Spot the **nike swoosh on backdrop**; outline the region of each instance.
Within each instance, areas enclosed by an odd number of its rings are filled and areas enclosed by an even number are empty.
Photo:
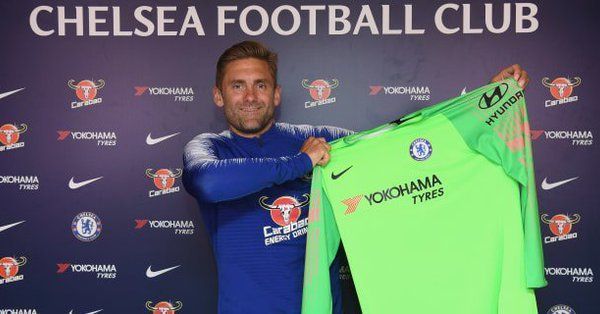
[[[178,133],[175,133],[161,137],[155,138],[154,140],[151,136],[151,133],[149,133],[146,139],[146,144],[149,145],[154,145],[170,138],[180,134],[180,132],[176,132]]]
[[[543,190],[550,190],[565,184],[575,180],[579,178],[577,177],[573,177],[575,178],[572,178],[556,182],[552,183],[548,183],[546,178],[545,177],[542,183],[541,186]]]
[[[152,271],[150,265],[146,271],[146,276],[149,278],[153,278],[158,276],[175,269],[181,266],[182,265],[178,265],[176,266],[164,269],[157,271]]]
[[[75,182],[74,179],[74,177],[71,178],[68,185],[70,189],[77,189],[96,181],[101,179],[103,178],[102,176],[100,177],[95,178],[88,180],[79,182]]]
[[[0,232],[1,232],[13,227],[22,223],[26,221],[21,221],[19,222],[18,222],[2,226],[0,226]]]
[[[102,309],[96,311],[85,313],[88,314],[93,314],[98,313],[104,310]],[[69,313],[69,314],[73,314],[73,310],[72,309]]]
[[[0,99],[4,98],[21,91],[25,89],[26,88],[21,88],[19,89],[7,92],[1,93],[0,95]]]

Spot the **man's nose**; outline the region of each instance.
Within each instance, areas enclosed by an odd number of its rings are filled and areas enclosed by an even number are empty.
[[[251,102],[255,101],[256,99],[256,92],[254,88],[248,88],[247,90],[246,88],[245,99],[246,101]]]

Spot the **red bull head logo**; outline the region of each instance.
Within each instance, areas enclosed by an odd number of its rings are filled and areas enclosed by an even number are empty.
[[[290,196],[283,196],[276,199],[272,204],[268,204],[266,201],[269,197],[264,196],[259,199],[259,205],[268,211],[269,209],[271,217],[275,223],[282,227],[288,225],[292,222],[297,222],[301,214],[301,208],[309,203],[310,199],[309,194],[303,194],[304,200],[305,201],[299,202],[295,198]]]
[[[556,236],[561,236],[566,235],[570,233],[572,228],[572,225],[580,221],[580,215],[576,214],[572,215],[572,218],[566,215],[561,214],[555,215],[550,219],[546,218],[548,217],[547,213],[541,216],[541,220],[545,223],[549,225],[551,232]]]
[[[175,302],[176,306],[174,306],[169,302],[163,301],[159,302],[154,306],[150,305],[153,303],[151,301],[147,301],[146,304],[146,308],[154,314],[176,314],[174,313],[182,308],[182,302],[178,301]]]
[[[302,81],[302,86],[307,89],[309,89],[310,94],[314,101],[318,101],[327,99],[330,95],[332,89],[339,87],[339,81],[336,79],[332,79],[330,83],[325,80],[321,79],[314,80],[313,82],[309,84],[307,78]]]
[[[146,175],[150,178],[152,178],[154,183],[157,188],[161,190],[165,190],[173,187],[175,182],[175,178],[179,178],[182,174],[182,170],[177,168],[174,172],[168,169],[160,169],[155,172],[152,172],[152,169],[146,169]]]
[[[27,124],[21,124],[18,128],[12,124],[5,124],[0,127],[0,142],[6,146],[14,144],[18,142],[20,134],[25,132],[27,129]]]
[[[76,80],[68,80],[68,86],[73,89],[74,89],[78,98],[82,101],[86,101],[93,100],[97,94],[97,90],[103,88],[105,84],[104,80],[100,79],[97,83],[89,80],[83,80],[76,84],[74,84]]]
[[[577,77],[573,78],[572,80],[564,77],[559,77],[550,82],[549,78],[545,77],[542,79],[542,83],[545,87],[549,88],[551,93],[554,98],[558,100],[562,99],[567,98],[572,94],[573,88],[581,84],[581,78]]]
[[[27,263],[27,259],[24,257],[20,257],[18,260],[14,258],[10,257],[4,257],[0,259],[0,276],[5,279],[13,277],[17,275],[20,267]]]

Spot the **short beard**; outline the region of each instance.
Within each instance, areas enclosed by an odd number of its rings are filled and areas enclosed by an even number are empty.
[[[269,125],[274,119],[274,109],[270,106],[266,113],[265,113],[254,127],[246,125],[241,117],[238,117],[234,114],[230,114],[226,108],[225,113],[226,119],[229,125],[236,129],[238,132],[249,135],[254,135],[262,131],[269,126]]]

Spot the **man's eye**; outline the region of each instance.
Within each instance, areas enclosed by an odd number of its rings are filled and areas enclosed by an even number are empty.
[[[266,89],[267,85],[264,83],[259,83],[258,86],[259,89]]]
[[[242,87],[242,85],[240,84],[235,83],[237,84],[233,84],[233,88],[236,89],[241,89]]]

